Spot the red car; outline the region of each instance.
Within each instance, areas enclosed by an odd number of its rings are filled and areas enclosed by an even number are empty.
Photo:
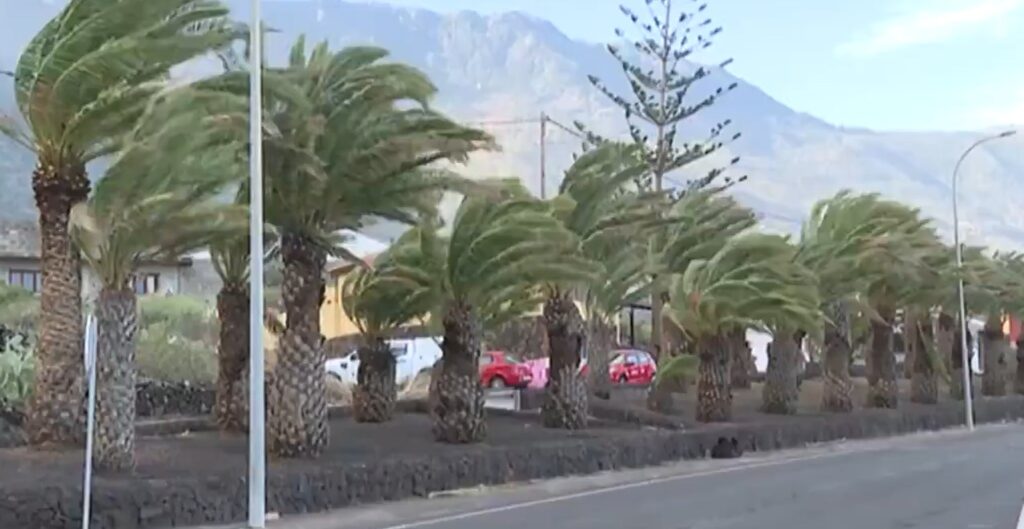
[[[532,379],[531,369],[514,356],[501,351],[491,351],[482,354],[480,360],[480,379],[482,385],[489,388],[498,389],[509,387],[524,388],[528,386]]]
[[[650,354],[644,351],[636,350],[620,350],[614,352],[609,365],[609,375],[612,382],[622,384],[650,384],[655,376],[657,369],[656,362]]]

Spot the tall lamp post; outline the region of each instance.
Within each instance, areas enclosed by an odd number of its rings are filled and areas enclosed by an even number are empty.
[[[262,83],[263,51],[263,30],[261,8],[262,0],[251,0],[250,50],[250,117],[250,227],[250,290],[249,437],[248,522],[250,528],[263,529],[266,523],[265,492],[266,475],[263,324],[264,316],[263,270],[264,246],[263,214]]]
[[[964,284],[962,274],[958,274],[958,295],[960,322],[963,381],[966,424],[969,430],[974,430],[973,401],[971,387],[972,377],[967,340],[967,334],[968,330],[964,291]],[[1009,137],[1015,134],[1016,130],[1008,130],[996,135],[989,136],[981,139],[972,144],[961,156],[955,166],[952,177],[953,213],[953,228],[957,270],[961,271],[963,264],[962,248],[959,235],[958,198],[957,186],[960,167],[968,155],[982,144],[992,141]]]

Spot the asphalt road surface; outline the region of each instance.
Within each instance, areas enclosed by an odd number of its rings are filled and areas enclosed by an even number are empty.
[[[1024,425],[1002,425],[978,428],[974,433],[958,430],[889,439],[824,445],[800,450],[754,455],[727,461],[692,461],[656,468],[453,493],[434,498],[348,509],[304,518],[292,517],[279,521],[277,527],[292,529],[829,529],[1017,529],[1024,497]]]

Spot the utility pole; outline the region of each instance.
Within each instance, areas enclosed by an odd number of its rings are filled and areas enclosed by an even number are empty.
[[[548,117],[545,112],[541,112],[540,117],[540,193],[540,199],[546,199],[546,134]]]

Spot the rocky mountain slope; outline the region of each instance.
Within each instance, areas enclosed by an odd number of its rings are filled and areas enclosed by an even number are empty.
[[[268,24],[278,30],[267,42],[270,61],[282,61],[299,32],[314,40],[328,39],[334,48],[355,43],[383,45],[397,58],[427,70],[441,90],[437,106],[464,120],[477,122],[497,136],[504,150],[476,156],[464,172],[476,176],[517,174],[535,190],[539,190],[538,116],[544,111],[566,126],[578,119],[607,134],[624,133],[622,116],[586,80],[591,73],[622,89],[621,71],[602,46],[571,40],[547,22],[516,13],[485,17],[469,11],[445,16],[428,11],[338,0],[315,2],[267,2],[265,14]],[[948,230],[951,200],[949,178],[957,157],[980,133],[881,132],[837,127],[786,107],[751,84],[739,79],[739,88],[687,127],[686,134],[697,140],[717,121],[730,117],[743,135],[719,160],[738,155],[743,159],[736,172],[751,177],[734,190],[738,197],[761,213],[767,227],[794,232],[812,203],[843,188],[874,191],[912,203],[937,219],[940,230]],[[1009,248],[1024,245],[1024,216],[1016,202],[1024,171],[1024,138],[1019,137],[980,149],[963,168],[962,213],[967,240]],[[32,212],[27,186],[32,157],[14,153],[11,145],[0,144],[0,215],[26,215]],[[8,69],[28,37],[22,26],[39,27],[55,7],[40,3],[19,18],[19,31],[8,32],[9,21],[0,22],[0,69]],[[555,191],[558,178],[578,148],[577,139],[556,127],[550,129],[547,155],[548,193]],[[11,109],[9,85],[0,89],[0,109]],[[718,72],[708,88],[733,81],[728,73]],[[377,229],[378,234],[387,238],[394,230]]]

